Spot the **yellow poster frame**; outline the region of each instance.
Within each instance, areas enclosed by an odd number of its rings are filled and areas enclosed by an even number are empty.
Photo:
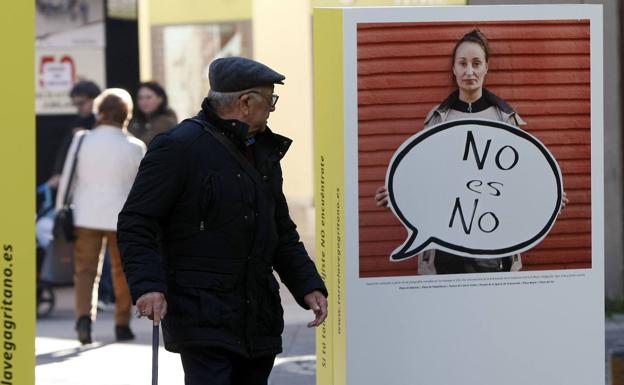
[[[34,225],[35,219],[35,157],[34,54],[35,47],[34,2],[30,1],[13,2],[0,15],[0,43],[5,49],[6,54],[1,62],[0,81],[4,89],[0,96],[0,120],[2,124],[0,131],[0,177],[2,181],[0,205],[0,246],[3,256],[0,260],[0,283],[2,287],[0,293],[0,322],[2,339],[0,357],[2,361],[1,385],[34,384],[35,349],[34,345],[35,327],[35,297],[36,259]]]

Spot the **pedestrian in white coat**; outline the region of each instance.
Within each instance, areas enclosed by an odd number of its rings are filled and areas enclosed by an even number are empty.
[[[126,126],[131,117],[133,105],[131,97],[124,89],[108,89],[96,98],[94,105],[97,120],[94,128],[90,131],[79,131],[74,137],[65,161],[57,198],[57,209],[62,206],[66,192],[70,193],[76,229],[74,271],[76,327],[79,341],[84,344],[92,343],[91,325],[95,318],[97,308],[93,305],[98,301],[93,287],[99,284],[99,273],[98,269],[102,246],[105,240],[110,254],[115,298],[115,334],[118,341],[134,339],[134,335],[129,327],[131,306],[131,300],[127,282],[122,270],[116,235],[117,217],[123,206],[136,175],[140,161],[145,153],[145,144],[127,133]],[[74,174],[69,187],[71,169],[75,158],[76,162]]]

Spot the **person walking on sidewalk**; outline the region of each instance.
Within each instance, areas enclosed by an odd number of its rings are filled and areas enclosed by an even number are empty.
[[[166,350],[180,353],[187,385],[266,385],[276,354],[282,351],[281,336],[284,325],[278,282],[272,273],[274,269],[301,306],[314,311],[315,317],[307,326],[318,326],[325,320],[327,313],[327,291],[291,220],[283,191],[280,162],[291,143],[289,139],[274,133],[266,125],[279,97],[274,92],[274,84],[283,84],[284,77],[263,64],[240,56],[213,60],[209,69],[210,91],[195,118],[183,121],[174,129],[158,136],[151,142],[127,201],[119,216],[118,235],[124,268],[138,312],[158,323],[163,317],[163,333]]]
[[[57,189],[59,184],[62,172],[70,145],[76,132],[83,130],[91,130],[95,124],[96,120],[93,108],[94,99],[102,92],[97,84],[91,81],[83,80],[76,83],[72,88],[69,95],[73,106],[75,107],[77,116],[70,122],[67,134],[63,136],[53,164],[52,175],[46,183],[53,189]]]
[[[136,105],[133,117],[128,126],[128,131],[147,145],[148,145],[155,136],[174,127],[178,123],[177,116],[173,110],[168,106],[168,98],[165,89],[158,83],[154,81],[150,81],[139,84],[136,97]]]
[[[132,113],[132,99],[125,90],[115,88],[106,90],[96,98],[94,106],[97,116],[95,127],[90,131],[80,131],[74,136],[64,166],[57,196],[57,208],[62,207],[65,191],[69,191],[72,197],[76,238],[74,254],[75,258],[75,270],[74,274],[75,294],[76,328],[79,341],[84,345],[92,342],[91,327],[96,315],[96,306],[97,298],[93,298],[94,287],[99,281],[98,268],[102,245],[105,238],[111,258],[112,277],[115,296],[115,334],[118,341],[135,339],[129,326],[131,307],[131,299],[126,279],[123,273],[116,237],[116,228],[117,216],[124,203],[136,174],[140,162],[145,152],[145,145],[139,140],[127,134],[125,127]],[[74,158],[76,163],[72,185],[68,186]]]
[[[76,133],[81,130],[91,130],[94,126],[96,122],[96,117],[94,113],[94,100],[101,92],[100,87],[92,81],[86,80],[80,80],[71,89],[69,94],[72,104],[76,109],[77,116],[71,121],[68,127],[69,131],[63,137],[59,147],[53,164],[52,175],[46,182],[55,192],[58,188],[61,176],[69,148]],[[114,295],[112,281],[112,276],[110,270],[110,256],[107,251],[104,257],[101,275],[100,278],[98,308],[102,305],[102,309],[114,303]]]

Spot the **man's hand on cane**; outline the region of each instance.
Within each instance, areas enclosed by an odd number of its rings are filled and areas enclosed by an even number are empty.
[[[144,294],[138,299],[136,303],[137,315],[139,318],[146,317],[154,321],[154,325],[159,325],[162,318],[164,318],[167,312],[167,302],[163,293],[157,292],[150,292]]]

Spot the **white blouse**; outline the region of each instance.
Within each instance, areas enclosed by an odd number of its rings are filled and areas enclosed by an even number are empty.
[[[120,128],[108,125],[100,125],[89,131],[79,131],[74,136],[66,157],[56,199],[56,205],[57,211],[63,204],[63,199],[68,187],[69,175],[79,139],[85,135],[78,153],[77,164],[70,191],[74,192],[72,199],[75,226],[93,229],[114,231],[117,227],[117,217],[123,206],[136,176],[140,162],[144,155],[146,150],[144,143],[128,134]]]

